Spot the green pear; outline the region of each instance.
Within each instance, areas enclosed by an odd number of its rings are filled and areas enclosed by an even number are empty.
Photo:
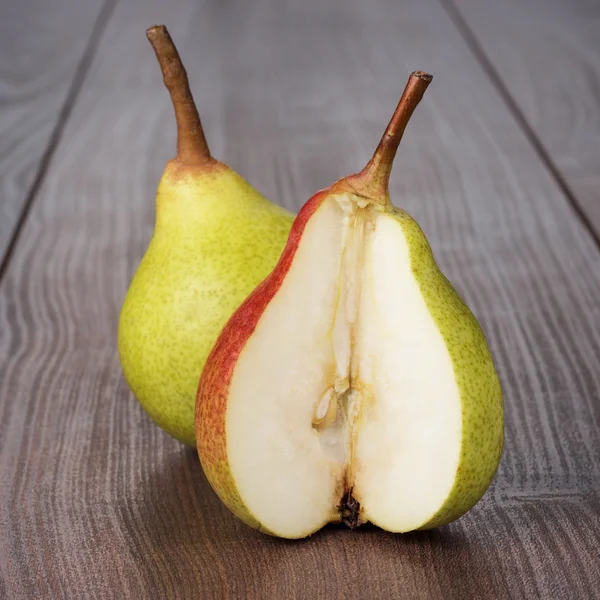
[[[126,380],[134,394],[153,420],[173,437],[188,445],[195,446],[194,405],[199,378],[206,359],[222,327],[247,295],[274,267],[284,247],[293,219],[291,214],[267,200],[231,168],[211,157],[180,57],[165,27],[156,25],[146,33],[155,51],[174,106],[178,130],[177,156],[168,163],[159,185],[156,200],[156,219],[154,235],[132,281],[121,311],[118,340],[121,363]]]
[[[294,221],[286,248],[274,271],[245,301],[223,329],[204,368],[198,392],[196,418],[199,457],[210,484],[226,505],[244,522],[267,533],[288,538],[307,537],[331,521],[343,521],[352,528],[368,521],[388,531],[400,532],[437,527],[460,517],[482,497],[497,470],[503,444],[503,409],[501,387],[480,324],[435,264],[430,246],[418,224],[405,212],[390,203],[388,184],[392,163],[406,124],[432,77],[424,72],[414,72],[373,158],[361,173],[344,178],[308,200]]]

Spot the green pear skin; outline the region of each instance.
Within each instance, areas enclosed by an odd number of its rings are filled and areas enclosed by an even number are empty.
[[[265,199],[240,176],[228,167],[215,161],[207,166],[182,165],[173,159],[168,166],[158,188],[155,233],[129,288],[122,310],[119,327],[119,349],[124,375],[134,394],[153,420],[173,437],[190,446],[195,446],[194,417],[195,396],[202,368],[215,341],[225,323],[246,297],[273,269],[284,247],[293,219],[291,214]]]

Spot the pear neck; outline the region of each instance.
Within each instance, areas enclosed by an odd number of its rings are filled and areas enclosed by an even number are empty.
[[[345,181],[355,193],[368,199],[373,203],[385,206],[389,205],[389,181],[395,156],[407,125],[416,107],[422,98],[433,76],[422,71],[415,71],[410,76],[403,93],[390,121],[371,159],[360,173],[347,177]]]

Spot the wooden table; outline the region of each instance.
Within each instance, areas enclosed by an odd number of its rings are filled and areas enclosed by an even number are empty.
[[[593,0],[385,0],[307,1],[24,0],[5,6],[0,24],[0,598],[268,598],[445,598],[599,598],[600,586],[600,6]],[[408,535],[392,535],[368,526],[356,531],[333,526],[302,542],[288,542],[264,536],[241,524],[221,505],[206,482],[196,456],[155,427],[131,395],[122,377],[116,347],[117,320],[124,293],[153,232],[155,188],[165,163],[175,148],[173,116],[144,28],[165,21],[183,54],[214,154],[234,167],[270,198],[296,210],[315,191],[364,166],[412,69],[433,71],[435,79],[407,131],[392,179],[392,198],[416,217],[429,237],[441,266],[483,323],[506,394],[506,442],[502,463],[492,488],[470,513],[447,528]]]

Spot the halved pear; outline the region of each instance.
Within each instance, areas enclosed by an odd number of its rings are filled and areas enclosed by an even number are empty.
[[[387,180],[403,130],[432,77],[428,73],[414,72],[372,160],[361,173],[345,178],[311,198],[296,217],[285,251],[274,271],[248,298],[225,326],[204,368],[197,396],[196,423],[199,455],[208,480],[223,502],[243,521],[267,533],[294,539],[312,534],[329,522],[342,520],[352,527],[367,521],[389,531],[402,532],[439,526],[454,520],[471,508],[486,491],[498,466],[503,443],[503,412],[501,388],[484,335],[476,319],[437,267],[424,233],[407,213],[390,205]]]

